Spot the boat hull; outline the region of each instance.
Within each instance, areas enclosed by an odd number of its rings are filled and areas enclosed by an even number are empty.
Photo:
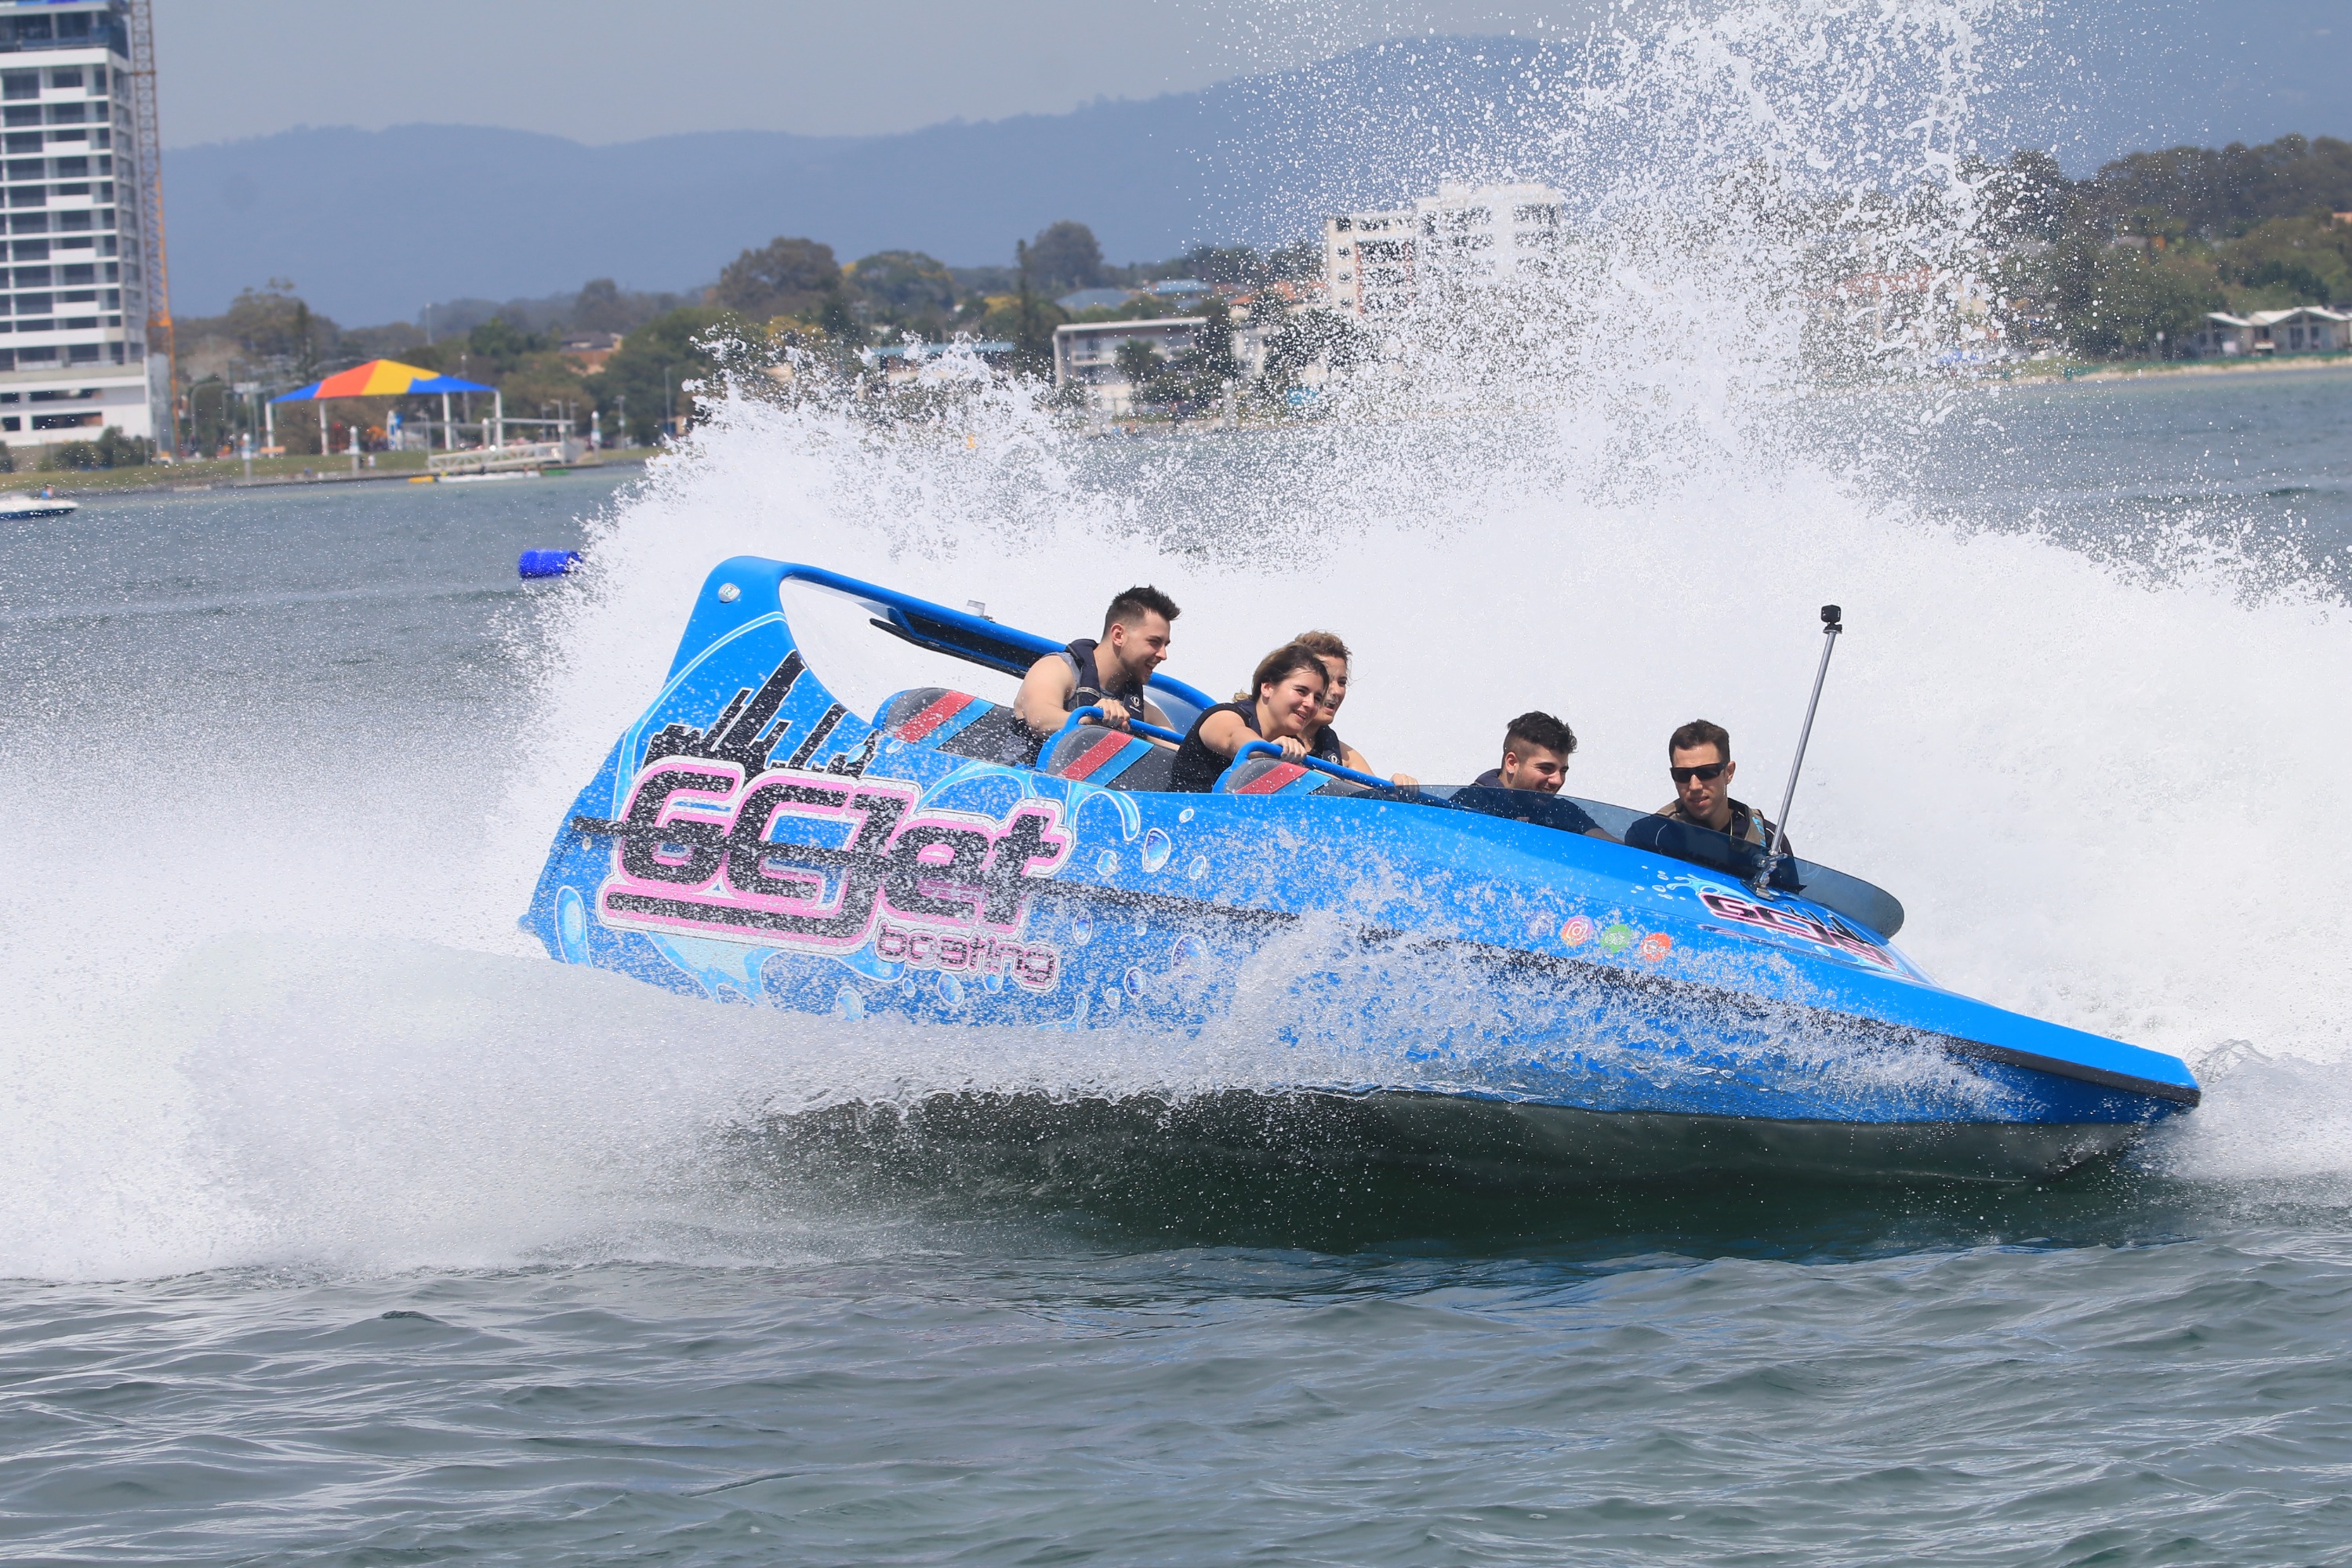
[[[1474,1191],[1536,1191],[1726,1177],[1829,1182],[2021,1183],[2049,1180],[2125,1150],[2143,1131],[2137,1123],[1805,1121],[1590,1110],[1553,1103],[1409,1091],[1374,1092],[1218,1090],[1181,1100],[962,1093],[927,1097],[909,1106],[846,1104],[775,1121],[768,1127],[774,1152],[821,1170],[880,1170],[919,1187],[963,1187],[986,1179],[1081,1193],[1118,1184],[1118,1173],[1181,1173],[1242,1182],[1276,1169],[1347,1177],[1386,1172]]]

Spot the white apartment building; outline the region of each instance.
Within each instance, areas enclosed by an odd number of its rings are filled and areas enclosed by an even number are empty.
[[[1409,308],[1442,287],[1498,283],[1539,274],[1551,265],[1565,239],[1559,193],[1548,185],[1531,183],[1489,185],[1442,183],[1435,195],[1417,198],[1407,207],[1331,216],[1325,221],[1326,281],[1334,308],[1374,317]]]
[[[139,197],[142,160],[155,153],[136,144],[128,0],[0,0],[0,135],[5,135],[5,285],[0,299],[0,439],[17,446],[95,437],[105,425],[152,440],[168,428],[166,366],[147,354],[148,279],[154,276]]]
[[[1332,308],[1362,315],[1377,315],[1410,307],[1413,300],[1416,251],[1414,214],[1408,208],[1352,213],[1327,217],[1325,224],[1326,284]]]

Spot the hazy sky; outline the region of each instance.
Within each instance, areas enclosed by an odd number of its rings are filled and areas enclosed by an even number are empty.
[[[687,131],[756,129],[835,135],[901,131],[948,120],[1065,111],[1098,96],[1140,98],[1302,62],[1401,32],[1495,33],[1583,25],[1601,0],[1511,5],[1460,0],[412,0],[392,7],[308,0],[154,0],[165,143],[182,146],[272,132],[299,124],[378,127],[413,121],[498,125],[606,143]]]
[[[909,130],[950,120],[1062,112],[1100,97],[1139,99],[1289,67],[1384,37],[1419,33],[1585,32],[1611,0],[405,0],[394,6],[323,0],[155,0],[165,143],[180,148],[313,125],[372,128],[415,122],[500,126],[603,144],[693,131],[756,130],[850,135]],[[2326,0],[1887,0],[1890,10],[2003,14],[2074,29],[2086,68],[2120,83],[2134,105],[2189,133],[2268,135],[2288,129],[2340,133],[2352,76],[2352,3]],[[1755,0],[1619,0],[1654,8],[1737,6]]]

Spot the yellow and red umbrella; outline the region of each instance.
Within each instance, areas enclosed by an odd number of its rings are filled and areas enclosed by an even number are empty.
[[[275,403],[352,397],[462,393],[490,393],[494,388],[387,359],[377,359],[338,373],[270,400]]]

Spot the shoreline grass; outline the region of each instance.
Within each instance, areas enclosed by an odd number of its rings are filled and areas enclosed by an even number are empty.
[[[288,485],[404,482],[426,474],[425,453],[413,451],[376,453],[377,466],[352,473],[347,455],[255,458],[249,481],[241,459],[209,459],[149,464],[93,470],[24,470],[0,475],[0,493],[37,491],[46,485],[68,499],[89,493],[165,493],[186,490],[276,488]],[[604,454],[567,466],[574,470],[639,466],[654,453],[649,449]]]

